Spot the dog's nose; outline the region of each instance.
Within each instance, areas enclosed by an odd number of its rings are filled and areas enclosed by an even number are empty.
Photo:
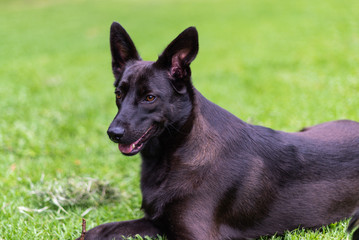
[[[113,142],[118,143],[119,143],[120,140],[124,134],[124,128],[120,127],[110,127],[107,132],[109,137]]]

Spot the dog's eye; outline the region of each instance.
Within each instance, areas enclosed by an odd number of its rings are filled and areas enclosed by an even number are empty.
[[[114,93],[116,94],[116,99],[120,100],[120,98],[121,100],[123,96],[122,92],[118,92]]]
[[[156,98],[156,97],[152,95],[148,95],[145,97],[145,101],[148,102],[153,102]]]

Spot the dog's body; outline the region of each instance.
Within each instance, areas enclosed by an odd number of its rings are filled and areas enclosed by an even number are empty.
[[[103,224],[89,231],[84,239],[121,239],[121,236],[133,236],[137,234],[153,236],[165,234],[169,240],[177,239],[196,240],[246,239],[279,233],[299,227],[316,228],[355,215],[351,222],[350,229],[356,228],[359,216],[359,123],[346,120],[330,122],[304,129],[296,133],[286,133],[248,124],[204,98],[192,85],[189,65],[194,59],[198,51],[197,31],[193,28],[189,28],[179,35],[164,51],[156,62],[147,62],[141,61],[134,45],[127,33],[117,22],[111,26],[111,44],[117,101],[119,110],[108,131],[110,138],[119,144],[120,151],[128,156],[140,152],[142,157],[141,189],[143,196],[142,207],[145,213],[145,218],[132,221]],[[352,239],[359,239],[357,233]]]

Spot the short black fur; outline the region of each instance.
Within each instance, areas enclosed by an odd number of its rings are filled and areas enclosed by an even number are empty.
[[[352,240],[359,240],[357,227],[359,220],[358,208],[359,202],[359,123],[347,120],[329,122],[306,128],[299,132],[288,133],[246,123],[222,108],[209,101],[192,86],[190,65],[198,53],[198,36],[195,27],[188,28],[172,41],[155,62],[142,61],[132,41],[120,24],[113,22],[110,37],[113,73],[115,77],[116,101],[118,112],[108,130],[109,137],[118,144],[120,151],[126,155],[142,154],[141,189],[143,198],[142,207],[145,215],[142,219],[130,221],[109,223],[98,226],[86,233],[85,240],[103,239],[121,239],[122,235],[127,236],[147,236],[166,235],[169,240],[209,240],[234,239],[241,240],[282,233],[300,226],[306,228],[317,228],[349,217],[354,214],[347,231],[355,230]]]

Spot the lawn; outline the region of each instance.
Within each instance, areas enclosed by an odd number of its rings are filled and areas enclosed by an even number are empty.
[[[342,1],[338,0],[316,1],[220,0],[157,0],[151,1],[129,0],[118,1],[112,0],[97,1],[69,0],[0,0],[0,239],[73,239],[80,235],[82,216],[86,219],[88,229],[105,222],[138,218],[142,216],[140,209],[141,197],[139,189],[139,157],[123,157],[107,137],[106,130],[116,112],[112,83],[111,62],[109,47],[109,29],[112,21],[119,21],[131,35],[144,60],[154,60],[169,42],[188,26],[196,26],[199,32],[200,52],[192,67],[194,84],[206,97],[248,122],[288,131],[295,131],[305,126],[336,119],[348,119],[359,120],[358,108],[359,104],[359,0]],[[345,221],[327,226],[320,232],[297,230],[282,237],[287,240],[306,239],[347,239]],[[272,236],[270,240],[278,240],[283,238]]]

